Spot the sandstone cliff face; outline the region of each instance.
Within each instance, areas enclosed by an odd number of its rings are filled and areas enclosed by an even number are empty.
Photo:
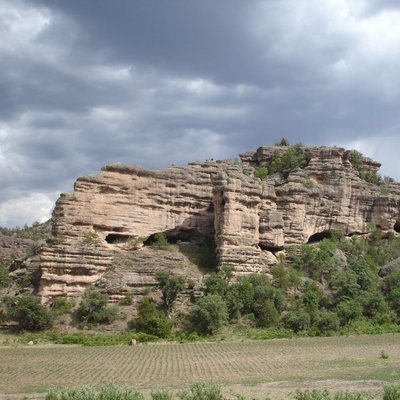
[[[134,258],[134,267],[129,271],[125,268],[120,274],[122,292],[128,287],[136,287],[138,292],[154,283],[154,271],[158,268],[149,268],[142,256],[149,251],[147,247],[156,233],[165,232],[171,242],[194,242],[213,237],[218,264],[228,262],[233,264],[237,274],[253,272],[268,272],[276,260],[276,253],[288,247],[319,239],[339,229],[348,234],[367,232],[370,221],[387,231],[400,229],[400,185],[394,184],[383,187],[369,183],[361,178],[350,162],[352,153],[340,148],[304,148],[308,155],[308,164],[291,172],[285,179],[274,174],[263,181],[254,176],[255,168],[268,164],[274,153],[287,151],[285,146],[278,147],[261,147],[255,151],[241,154],[242,164],[229,161],[212,161],[204,163],[192,163],[185,167],[172,167],[156,171],[118,164],[104,167],[99,175],[77,179],[74,194],[63,194],[57,202],[53,216],[54,245],[44,249],[41,255],[41,277],[40,292],[45,302],[58,295],[79,296],[86,287],[104,281],[121,257]],[[370,172],[376,172],[380,165],[372,160],[363,158],[364,168]]]

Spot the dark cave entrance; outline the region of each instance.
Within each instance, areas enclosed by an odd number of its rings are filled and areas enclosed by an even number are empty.
[[[132,237],[132,236],[124,234],[111,233],[107,235],[105,239],[108,244],[114,244],[125,243],[129,241]]]
[[[270,252],[274,254],[285,249],[284,248],[283,246],[272,246],[266,245],[262,243],[259,243],[259,246],[261,250]]]
[[[393,228],[395,232],[400,233],[400,220],[397,220],[396,223],[395,223]]]
[[[323,239],[327,239],[332,237],[332,233],[329,231],[322,231],[324,232],[319,232],[314,234],[310,236],[307,243],[310,244],[317,243],[323,240]]]
[[[165,235],[166,238],[169,244],[175,244],[181,242],[197,242],[201,239],[203,235],[199,234],[197,230],[192,228],[176,228],[178,229],[173,229],[162,232],[158,232],[151,235],[144,241],[144,246],[149,246],[153,245],[156,241],[158,236],[161,234]]]

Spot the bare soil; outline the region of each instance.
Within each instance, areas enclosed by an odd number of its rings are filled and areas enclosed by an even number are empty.
[[[146,390],[153,388],[169,388],[177,390],[199,381],[213,382],[222,385],[226,394],[241,393],[255,399],[284,398],[297,389],[326,388],[333,390],[347,390],[368,391],[377,395],[385,384],[400,380],[400,334],[385,335],[318,338],[282,339],[263,341],[218,342],[183,344],[143,344],[136,346],[89,347],[48,345],[42,346],[0,347],[0,398],[17,398],[23,393],[30,393],[29,398],[35,398],[49,386],[54,385],[78,386],[88,384],[100,384],[109,381]],[[386,360],[380,357],[382,349],[389,356]]]

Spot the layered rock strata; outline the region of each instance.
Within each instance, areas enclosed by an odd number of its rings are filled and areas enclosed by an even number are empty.
[[[398,184],[377,185],[364,181],[351,163],[352,153],[343,149],[318,147],[302,148],[307,154],[307,164],[294,170],[285,178],[279,175],[272,175],[263,180],[255,176],[255,169],[268,164],[275,153],[283,154],[287,150],[286,146],[264,147],[241,155],[242,163],[230,161],[211,161],[204,163],[192,163],[184,167],[172,167],[156,171],[119,164],[104,167],[99,175],[77,179],[74,194],[62,194],[57,202],[53,215],[54,246],[43,249],[41,257],[41,277],[40,292],[45,302],[58,295],[79,296],[87,286],[101,282],[121,257],[137,257],[133,271],[126,271],[120,276],[130,276],[123,285],[140,288],[154,284],[154,268],[145,268],[140,256],[154,239],[155,234],[162,232],[173,242],[195,242],[210,238],[214,240],[218,265],[228,262],[234,265],[236,273],[267,272],[276,261],[276,253],[290,246],[320,239],[339,229],[348,235],[367,232],[369,223],[376,224],[386,231],[400,231],[400,188]],[[363,157],[364,170],[375,174],[380,164]]]

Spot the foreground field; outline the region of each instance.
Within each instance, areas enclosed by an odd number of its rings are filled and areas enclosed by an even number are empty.
[[[49,385],[64,385],[73,386],[110,381],[143,389],[160,387],[181,388],[197,381],[206,381],[221,384],[229,391],[235,391],[261,398],[270,397],[280,397],[297,388],[312,387],[340,389],[380,391],[384,383],[400,381],[400,333],[387,335],[319,338],[305,338],[258,341],[180,344],[151,344],[132,347],[124,346],[98,347],[62,346],[0,347],[0,393],[6,394],[42,392]],[[382,357],[382,350],[388,357]]]

